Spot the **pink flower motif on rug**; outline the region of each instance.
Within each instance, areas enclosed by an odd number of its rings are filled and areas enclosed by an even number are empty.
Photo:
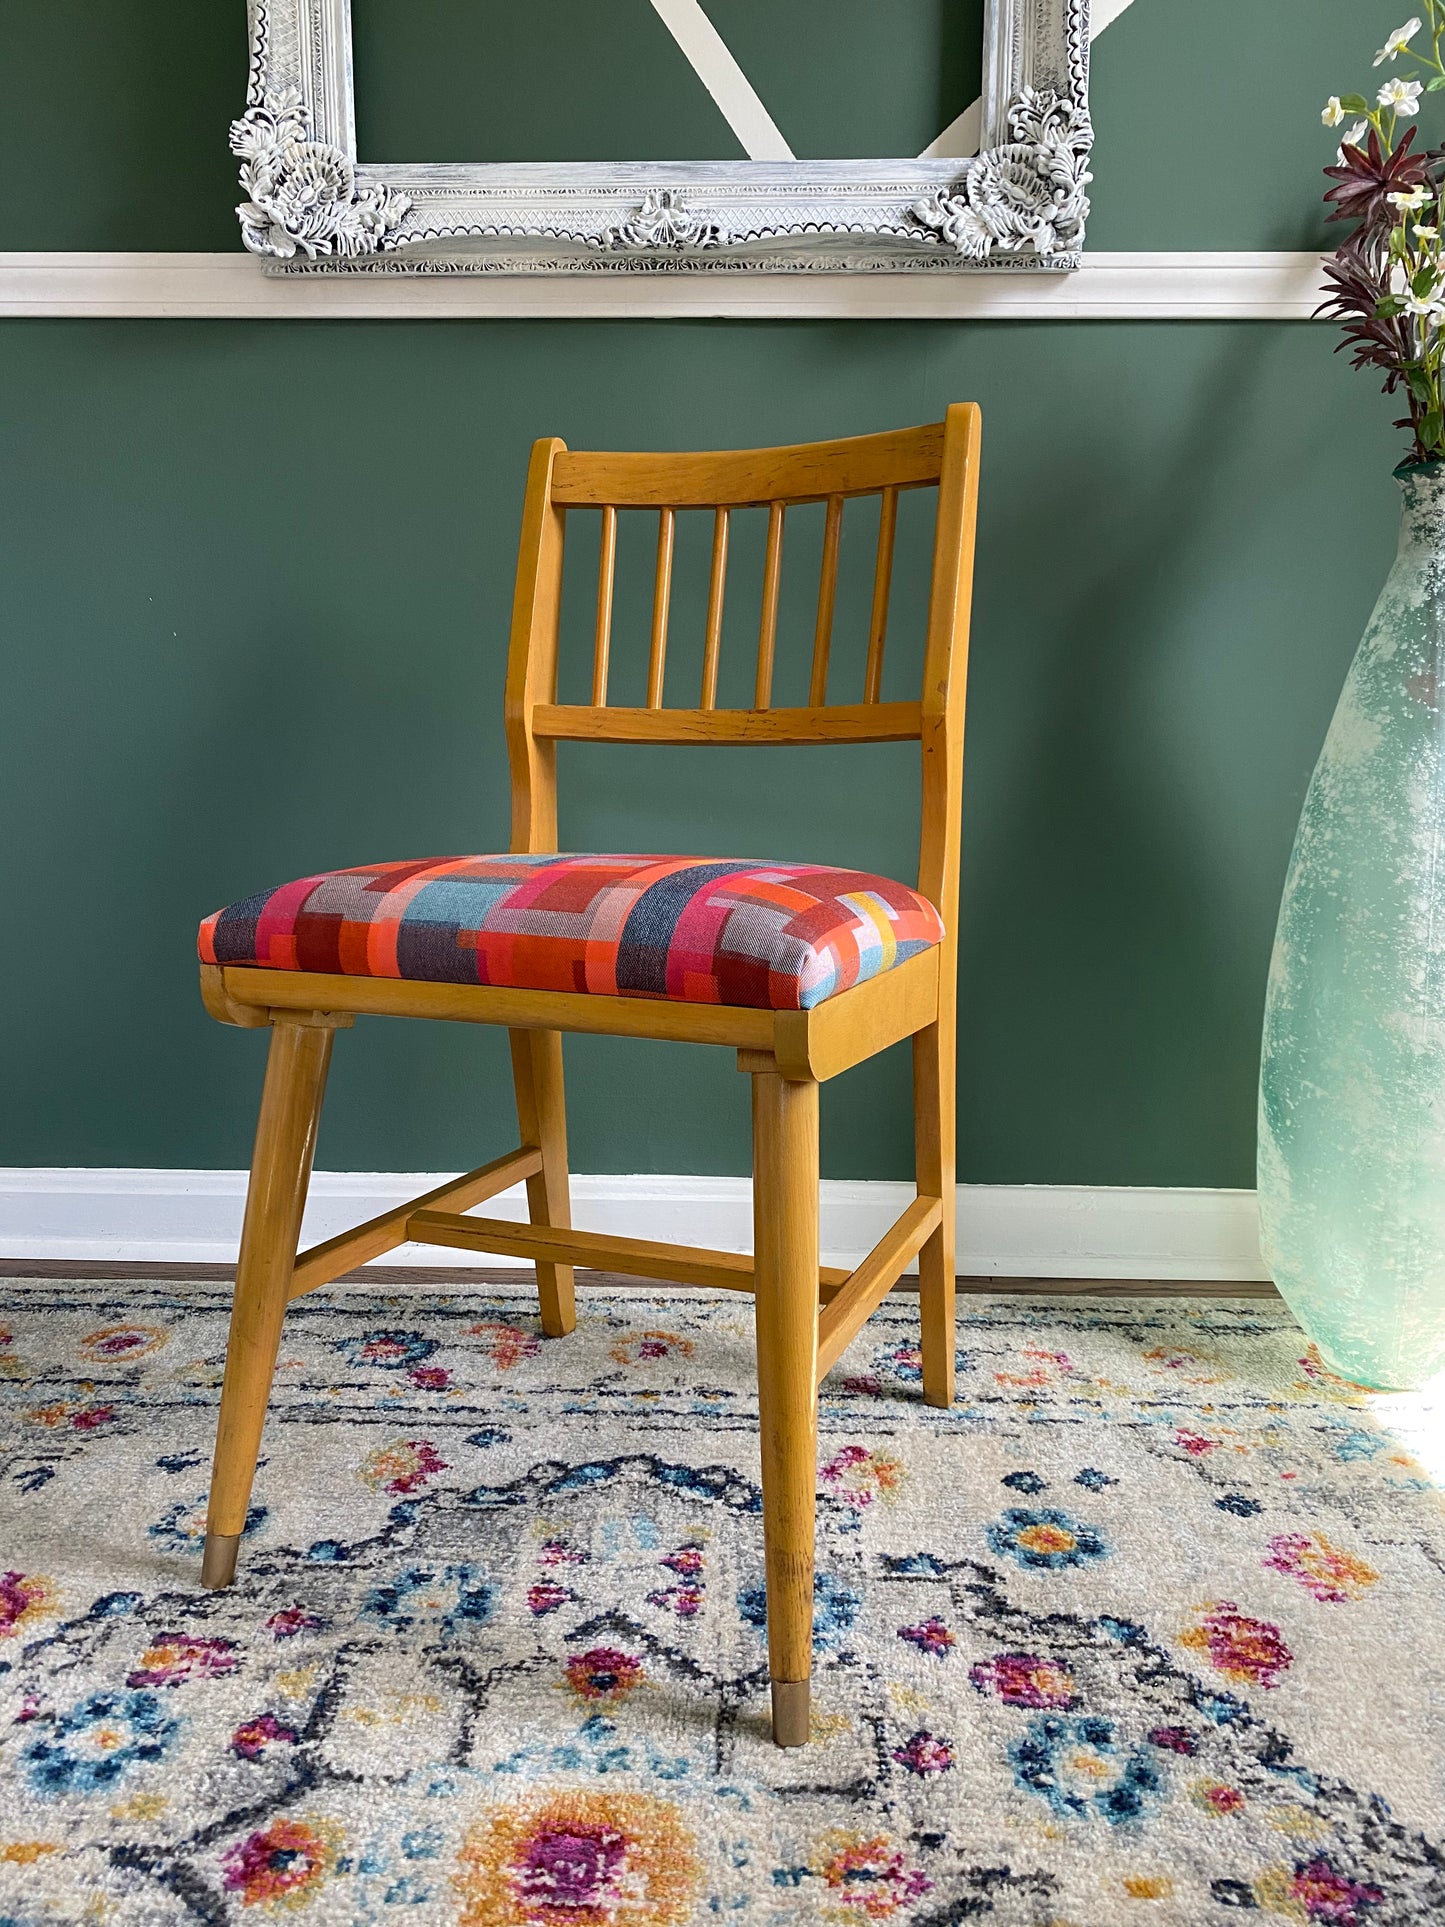
[[[1069,1354],[1034,1346],[1024,1346],[1019,1354],[1022,1362],[1020,1369],[1007,1372],[994,1372],[995,1381],[1001,1385],[1022,1389],[1048,1387],[1073,1372],[1073,1364]]]
[[[266,1627],[278,1641],[296,1636],[302,1632],[318,1630],[322,1623],[320,1618],[297,1607],[290,1607],[278,1611],[269,1617],[265,1623]]]
[[[641,1659],[611,1647],[595,1647],[584,1653],[570,1657],[565,1666],[566,1681],[574,1695],[583,1702],[607,1701],[618,1702],[626,1699],[645,1679],[645,1670]]]
[[[527,1594],[528,1609],[535,1616],[542,1617],[554,1611],[572,1599],[574,1595],[569,1589],[553,1581],[538,1581],[531,1585]]]
[[[1322,1855],[1296,1870],[1290,1884],[1290,1898],[1303,1907],[1309,1920],[1335,1923],[1337,1927],[1355,1927],[1361,1918],[1360,1909],[1380,1904],[1385,1897],[1381,1889],[1370,1883],[1355,1881],[1333,1867],[1328,1858]]]
[[[534,1334],[503,1322],[485,1321],[468,1326],[468,1335],[483,1339],[483,1348],[498,1371],[507,1371],[536,1354],[540,1348],[540,1342]]]
[[[1223,1817],[1241,1811],[1246,1804],[1245,1797],[1238,1788],[1213,1780],[1202,1780],[1194,1783],[1189,1790],[1190,1800],[1204,1812],[1215,1817]]]
[[[95,1430],[114,1420],[117,1414],[112,1405],[78,1406],[62,1399],[24,1414],[26,1422],[51,1429],[63,1427],[82,1432]]]
[[[235,1671],[239,1665],[238,1642],[231,1639],[193,1635],[181,1632],[167,1632],[159,1635],[153,1644],[142,1654],[140,1666],[129,1674],[126,1683],[131,1688],[178,1686],[189,1681],[218,1677]]]
[[[587,1551],[571,1546],[565,1539],[554,1537],[545,1541],[538,1554],[538,1563],[546,1568],[586,1563],[589,1557]]]
[[[943,1621],[935,1616],[924,1622],[899,1629],[899,1638],[918,1647],[922,1651],[941,1659],[956,1645],[956,1637]]]
[[[1366,1927],[1374,1908],[1385,1901],[1385,1891],[1372,1883],[1355,1880],[1337,1868],[1323,1852],[1307,1862],[1267,1868],[1253,1883],[1252,1898],[1272,1913],[1323,1927]]]
[[[903,1746],[893,1749],[891,1757],[908,1771],[921,1778],[934,1777],[951,1769],[954,1764],[953,1750],[947,1743],[926,1731],[918,1731]]]
[[[337,1858],[333,1829],[302,1820],[283,1818],[252,1834],[226,1851],[221,1860],[223,1884],[227,1890],[238,1894],[243,1906],[280,1904],[289,1907],[311,1896]]]
[[[269,1746],[276,1744],[294,1744],[298,1738],[296,1731],[277,1720],[273,1714],[266,1713],[245,1722],[236,1728],[231,1738],[231,1751],[239,1757],[252,1760],[261,1758]]]
[[[102,1327],[86,1335],[81,1344],[81,1357],[102,1362],[131,1359],[146,1356],[168,1343],[169,1334],[164,1328],[152,1325],[121,1323]]]
[[[975,1688],[1008,1704],[1042,1709],[1065,1710],[1074,1704],[1075,1688],[1073,1677],[1067,1668],[1052,1660],[1025,1653],[1005,1653],[977,1662],[971,1667],[969,1677]]]
[[[695,1348],[693,1342],[672,1332],[663,1330],[651,1330],[619,1339],[611,1348],[610,1356],[615,1363],[624,1366],[661,1361],[671,1357],[692,1358]]]
[[[705,1593],[705,1555],[701,1545],[687,1543],[663,1557],[658,1563],[677,1576],[677,1583],[650,1592],[647,1596],[648,1604],[670,1611],[685,1619],[695,1617],[701,1608]]]
[[[1242,1614],[1233,1601],[1220,1601],[1203,1608],[1200,1623],[1183,1634],[1178,1642],[1186,1648],[1204,1654],[1213,1668],[1230,1679],[1267,1688],[1278,1686],[1282,1674],[1292,1665],[1294,1656],[1276,1625]]]
[[[54,1612],[57,1604],[58,1590],[51,1579],[40,1575],[29,1575],[13,1570],[0,1574],[0,1639],[18,1638],[23,1632],[32,1631],[38,1621]]]
[[[1279,1534],[1271,1539],[1263,1565],[1293,1578],[1316,1599],[1325,1603],[1343,1603],[1360,1598],[1380,1577],[1379,1573],[1364,1561],[1335,1547],[1323,1533],[1305,1534]]]
[[[896,1459],[858,1444],[850,1444],[842,1448],[821,1469],[819,1477],[825,1486],[848,1505],[860,1510],[872,1505],[879,1499],[893,1499],[902,1484],[905,1474],[902,1464]]]
[[[397,1496],[404,1496],[421,1490],[438,1474],[449,1469],[447,1462],[441,1458],[431,1441],[424,1439],[394,1441],[376,1448],[362,1462],[359,1475],[364,1484]]]
[[[825,1836],[813,1861],[811,1870],[821,1877],[832,1901],[842,1904],[843,1917],[882,1921],[912,1908],[912,1903],[931,1890],[933,1883],[921,1869],[908,1865],[903,1854],[884,1834],[870,1836],[838,1830]]]
[[[701,1870],[692,1838],[675,1804],[646,1794],[573,1788],[532,1797],[496,1810],[472,1829],[460,1851],[455,1885],[462,1901],[458,1927],[681,1927],[692,1920]]]

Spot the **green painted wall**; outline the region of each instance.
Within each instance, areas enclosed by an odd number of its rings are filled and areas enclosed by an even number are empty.
[[[930,418],[958,397],[983,403],[986,441],[966,803],[960,1117],[963,1175],[993,1181],[1248,1185],[1252,1178],[1254,1057],[1274,908],[1303,785],[1394,539],[1391,410],[1339,360],[1326,329],[1248,324],[241,323],[12,321],[0,324],[0,899],[7,911],[0,1164],[238,1165],[246,1159],[261,1065],[261,1041],[208,1023],[194,995],[193,924],[225,898],[314,867],[501,844],[507,834],[500,682],[521,483],[530,438],[556,431],[577,445],[706,446],[840,434]],[[1098,247],[1301,247],[1317,241],[1318,99],[1361,81],[1375,44],[1353,0],[1235,1],[1139,0],[1096,48]],[[233,178],[221,136],[241,93],[241,9],[156,0],[139,11],[170,52],[142,83],[133,5],[107,0],[33,0],[12,12],[0,107],[0,247],[231,247]],[[907,873],[917,787],[906,750],[846,752],[574,751],[564,762],[564,839],[575,847],[664,847],[841,858]],[[504,1047],[483,1033],[372,1023],[341,1039],[320,1160],[338,1168],[454,1168],[510,1141]],[[581,1170],[743,1170],[747,1092],[726,1054],[576,1040],[569,1047],[575,1165]],[[826,1094],[824,1166],[834,1176],[903,1176],[909,1168],[905,1062],[896,1052]],[[827,144],[803,88],[784,62],[764,97],[800,147]],[[923,530],[910,530],[895,612],[900,677],[922,608]],[[887,111],[905,129],[932,81],[917,59]],[[402,134],[414,109],[400,96],[374,105]],[[734,0],[738,44],[762,9]]]

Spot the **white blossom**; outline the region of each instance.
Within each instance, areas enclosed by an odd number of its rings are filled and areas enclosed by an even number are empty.
[[[1391,192],[1387,197],[1390,203],[1404,212],[1418,212],[1430,203],[1433,197],[1429,189],[1423,185],[1417,185],[1407,190]]]
[[[1423,297],[1418,297],[1412,294],[1405,298],[1404,309],[1406,314],[1435,328],[1439,328],[1445,316],[1445,304],[1438,289]]]
[[[1321,123],[1327,127],[1336,127],[1341,123],[1344,117],[1344,111],[1339,95],[1330,96],[1321,113]]]
[[[1420,29],[1422,24],[1421,19],[1412,16],[1404,25],[1393,31],[1387,38],[1384,46],[1378,51],[1373,64],[1377,67],[1387,60],[1392,60],[1407,47],[1408,43]]]
[[[1417,224],[1413,226],[1412,231],[1417,243],[1438,241],[1440,232],[1438,226]]]
[[[1340,164],[1345,164],[1344,147],[1349,146],[1359,147],[1369,129],[1369,121],[1361,119],[1355,122],[1341,137],[1341,144],[1337,152],[1337,159]]]
[[[1382,85],[1377,94],[1377,102],[1382,108],[1392,109],[1399,116],[1406,117],[1416,115],[1419,110],[1419,99],[1423,91],[1422,83],[1392,78]]]

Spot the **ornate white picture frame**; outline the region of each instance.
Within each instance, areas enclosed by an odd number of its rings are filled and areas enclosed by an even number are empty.
[[[251,50],[247,111],[231,128],[231,147],[241,161],[241,238],[272,272],[402,274],[612,272],[1068,270],[1078,265],[1088,207],[1088,0],[986,0],[980,152],[967,158],[899,160],[789,160],[365,165],[356,156],[349,0],[250,0]]]

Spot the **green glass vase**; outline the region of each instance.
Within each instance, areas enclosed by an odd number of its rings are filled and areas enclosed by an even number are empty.
[[[1383,1388],[1417,1388],[1445,1366],[1445,463],[1397,469],[1404,500],[1398,553],[1348,675],[1307,794],[1284,889],[1267,991],[1259,1112],[1258,1182],[1263,1253],[1280,1291],[1330,1368],[1348,1379]]]

